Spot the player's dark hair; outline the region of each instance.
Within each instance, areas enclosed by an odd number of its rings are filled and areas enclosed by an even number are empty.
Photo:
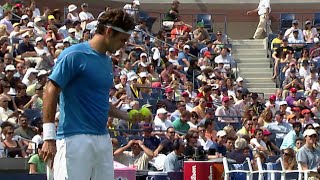
[[[126,31],[133,30],[135,25],[134,23],[134,19],[128,14],[123,10],[118,8],[119,9],[112,9],[103,13],[99,18],[98,21],[96,32],[98,34],[104,34],[106,26],[107,25],[109,25],[121,28]],[[113,31],[116,32],[118,31]]]

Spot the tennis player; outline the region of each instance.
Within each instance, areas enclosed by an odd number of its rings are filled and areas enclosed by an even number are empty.
[[[54,180],[97,180],[114,179],[114,172],[111,140],[106,127],[108,116],[111,116],[133,122],[138,119],[138,115],[130,119],[127,113],[119,110],[108,102],[109,91],[113,84],[113,72],[111,59],[105,52],[113,53],[124,46],[134,28],[134,21],[128,14],[121,9],[113,9],[101,15],[98,21],[96,32],[92,40],[80,44],[74,45],[64,50],[59,57],[47,84],[44,95],[43,116],[43,135],[44,143],[42,148],[45,162],[53,161]],[[59,96],[60,96],[60,120],[56,134],[54,122],[56,110]]]

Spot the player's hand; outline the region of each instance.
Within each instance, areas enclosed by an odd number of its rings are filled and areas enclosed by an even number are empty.
[[[47,163],[51,161],[52,162],[47,165],[51,168],[53,167],[53,163],[54,157],[56,153],[56,141],[54,140],[45,140],[42,147],[42,158],[43,158],[46,163],[47,161]]]

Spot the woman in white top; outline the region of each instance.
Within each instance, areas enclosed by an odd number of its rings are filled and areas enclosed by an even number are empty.
[[[35,1],[31,1],[30,8],[33,13],[32,19],[33,18],[41,16],[40,10],[37,8],[36,7],[36,2]]]
[[[74,23],[74,21],[78,21],[80,20],[78,12],[76,12],[77,8],[78,7],[73,4],[72,4],[68,6],[68,9],[69,13],[67,15],[67,19],[69,19],[73,21]]]
[[[303,35],[306,42],[307,43],[312,43],[314,42],[314,38],[317,37],[318,37],[318,33],[316,28],[312,26],[311,21],[307,20],[305,23],[305,30],[303,30]]]
[[[178,63],[177,56],[176,58],[174,51],[175,53],[175,49],[174,48],[170,48],[169,51],[169,53],[167,57],[168,61],[175,66],[179,66],[179,61]]]

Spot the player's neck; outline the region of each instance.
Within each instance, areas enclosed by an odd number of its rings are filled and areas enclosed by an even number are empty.
[[[96,34],[89,42],[90,45],[92,49],[102,54],[105,54],[108,50],[109,52],[109,45],[106,44],[105,39],[102,35],[98,34]]]

